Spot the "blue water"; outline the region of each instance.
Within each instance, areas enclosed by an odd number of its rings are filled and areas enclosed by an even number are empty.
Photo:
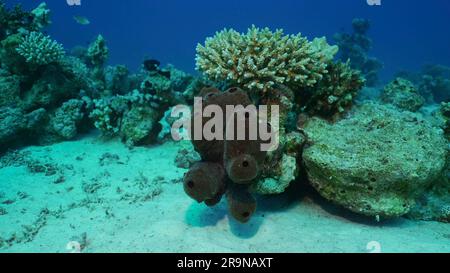
[[[450,64],[450,1],[444,0],[421,1],[417,0],[381,0],[381,6],[369,6],[365,0],[257,0],[234,0],[222,1],[200,0],[193,1],[181,0],[82,0],[82,6],[68,6],[65,0],[52,0],[47,3],[53,14],[53,23],[48,29],[48,33],[68,48],[78,45],[85,45],[101,32],[107,40],[110,51],[110,64],[124,64],[132,68],[138,68],[144,57],[158,58],[162,63],[171,63],[188,72],[194,72],[195,46],[216,31],[226,27],[244,31],[252,24],[274,28],[283,28],[286,33],[302,33],[310,38],[322,36],[326,36],[331,40],[334,33],[343,30],[350,32],[352,19],[356,17],[368,18],[373,23],[369,35],[374,41],[373,49],[370,53],[386,64],[380,75],[386,81],[396,72],[401,69],[418,70],[423,64],[430,63]],[[40,1],[35,0],[31,1],[7,0],[9,6],[21,2],[26,9],[34,8]],[[89,26],[78,25],[73,19],[74,15],[86,16],[91,22]]]

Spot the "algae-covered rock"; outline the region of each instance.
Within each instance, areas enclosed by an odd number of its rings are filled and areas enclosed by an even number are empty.
[[[381,98],[383,102],[389,103],[403,110],[416,111],[425,104],[425,99],[421,96],[416,88],[413,83],[405,79],[401,78],[396,78],[384,88]]]
[[[125,143],[129,146],[133,146],[141,144],[148,144],[154,141],[160,130],[160,126],[158,122],[161,117],[161,113],[157,110],[151,107],[133,107],[124,117],[122,123],[121,136]]]
[[[441,129],[434,127],[419,114],[408,112],[400,112],[392,106],[369,103],[355,109],[349,117],[334,124],[315,118],[309,121],[304,128],[311,146],[304,150],[303,157],[310,182],[322,196],[355,212],[370,216],[385,217],[394,217],[406,214],[415,203],[415,198],[421,194],[442,172],[445,166],[446,156],[446,142]]]
[[[31,135],[31,132],[35,131],[42,123],[46,116],[46,112],[43,108],[38,109],[26,114],[19,108],[7,107],[0,107],[0,152],[14,143],[20,143],[26,134]]]
[[[53,116],[50,121],[50,125],[56,134],[63,139],[68,140],[74,138],[78,133],[80,127],[82,126],[81,122],[87,117],[87,112],[88,104],[90,104],[90,99],[86,98],[85,100],[77,99],[72,99],[66,102],[59,108],[55,112]]]

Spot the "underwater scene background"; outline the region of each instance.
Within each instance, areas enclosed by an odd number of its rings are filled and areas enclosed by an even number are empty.
[[[0,252],[418,252],[450,252],[450,164],[449,155],[450,121],[450,3],[444,0],[422,1],[353,0],[349,1],[244,1],[80,0],[40,1],[0,0]],[[195,97],[202,99],[204,105],[215,105],[225,112],[226,106],[279,106],[279,127],[270,122],[268,127],[279,136],[278,148],[272,151],[260,151],[261,140],[173,140],[171,128],[180,120],[171,114],[178,104],[193,108]],[[201,116],[203,124],[215,120],[210,116]],[[224,132],[230,130],[229,123],[219,127]]]

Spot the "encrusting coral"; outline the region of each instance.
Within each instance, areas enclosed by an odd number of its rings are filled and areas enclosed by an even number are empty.
[[[59,61],[65,54],[65,52],[62,45],[53,40],[49,37],[39,32],[32,32],[26,36],[22,39],[20,44],[16,49],[19,54],[25,58],[27,62],[36,65],[45,65],[50,63]]]
[[[244,35],[230,28],[216,33],[214,37],[207,38],[204,46],[199,44],[197,48],[196,66],[198,70],[202,71],[212,80],[217,82],[225,81],[249,90],[254,90],[265,92],[273,88],[275,84],[282,84],[292,87],[298,87],[314,86],[327,72],[327,63],[332,60],[338,49],[337,47],[328,45],[324,39],[310,42],[300,34],[294,35],[285,35],[281,29],[273,32],[266,28],[262,29],[252,26]]]

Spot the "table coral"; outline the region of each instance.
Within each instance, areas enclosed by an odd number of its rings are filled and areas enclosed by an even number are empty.
[[[316,41],[312,43],[300,34],[294,35],[285,35],[281,29],[274,32],[267,28],[262,29],[252,26],[244,35],[232,29],[225,29],[219,32],[213,37],[206,38],[205,45],[198,44],[197,49],[196,65],[197,69],[205,73],[212,81],[227,81],[246,89],[267,92],[276,84],[282,84],[299,87],[312,86],[318,82],[327,72],[327,63],[333,58],[337,51],[338,47],[328,45],[324,39]]]

